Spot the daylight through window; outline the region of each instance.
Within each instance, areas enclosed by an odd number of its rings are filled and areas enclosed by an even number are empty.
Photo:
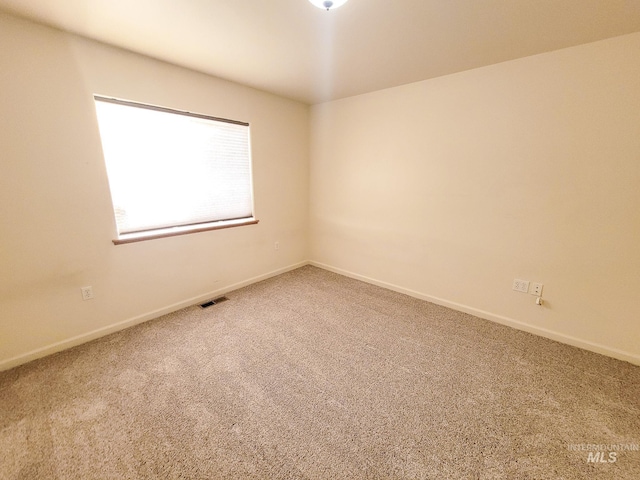
[[[253,208],[249,124],[131,102],[95,96],[96,110],[118,233],[118,243],[258,222],[253,217]]]

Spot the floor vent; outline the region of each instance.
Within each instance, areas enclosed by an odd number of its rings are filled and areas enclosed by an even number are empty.
[[[228,300],[228,298],[224,296],[222,296],[215,299],[211,300],[199,305],[201,309],[207,308],[222,302]]]

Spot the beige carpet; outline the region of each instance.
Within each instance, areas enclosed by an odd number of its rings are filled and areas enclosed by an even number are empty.
[[[587,462],[589,452],[569,446],[596,444],[608,448],[640,444],[640,368],[495,324],[308,266],[228,294],[229,300],[205,310],[193,307],[0,374],[0,479],[134,479],[139,478],[202,479],[640,479],[640,451],[619,451],[615,463]]]

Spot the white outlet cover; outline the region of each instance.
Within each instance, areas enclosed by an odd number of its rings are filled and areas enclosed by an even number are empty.
[[[88,300],[94,298],[93,292],[91,286],[87,286],[85,287],[81,287],[81,292],[83,301],[84,300]]]
[[[527,293],[529,290],[529,281],[525,280],[518,279],[514,279],[512,288],[514,289],[512,290],[518,291],[523,293]]]

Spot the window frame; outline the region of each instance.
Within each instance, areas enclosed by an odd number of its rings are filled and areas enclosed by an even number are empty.
[[[116,238],[112,240],[113,244],[117,245],[195,233],[258,224],[259,220],[255,216],[255,207],[253,177],[253,157],[251,153],[251,138],[249,133],[248,143],[249,153],[249,185],[251,205],[251,216],[246,217],[207,221],[188,224],[174,225],[163,227],[146,229],[132,232],[120,233],[117,221],[116,223]],[[102,95],[93,94],[94,106],[98,101],[132,107],[202,119],[215,122],[227,123],[249,127],[250,123],[234,120],[154,105]],[[116,207],[114,203],[110,184],[109,189],[112,211],[115,221]],[[103,147],[103,158],[109,183],[108,166]],[[98,114],[96,110],[96,118],[99,124]],[[98,128],[101,141],[102,137]]]

